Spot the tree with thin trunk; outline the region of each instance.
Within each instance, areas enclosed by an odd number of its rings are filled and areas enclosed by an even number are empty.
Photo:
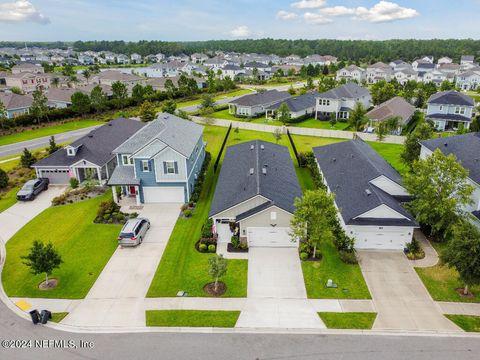
[[[362,103],[358,102],[354,105],[354,107],[349,116],[349,123],[352,128],[357,132],[363,130],[364,126],[368,122],[368,118],[366,116],[367,111],[366,110]]]
[[[469,295],[469,287],[476,285],[480,285],[480,233],[479,229],[468,221],[462,221],[453,227],[452,237],[441,256],[442,260],[446,265],[455,269],[459,274],[460,279],[464,284],[463,295]]]
[[[48,151],[49,154],[52,154],[61,148],[57,145],[54,136],[51,136],[49,140],[49,144]]]
[[[36,118],[36,122],[38,123],[45,117],[47,117],[48,110],[48,100],[41,88],[37,88],[32,94],[33,98],[32,104],[30,107],[30,114],[31,114]]]
[[[84,70],[83,70],[82,74],[84,77],[88,85],[89,81],[89,80],[92,74],[90,70],[88,68]]]
[[[278,127],[276,127],[273,133],[273,136],[277,144],[282,138],[282,132],[280,128]]]
[[[25,260],[23,263],[29,267],[30,267],[32,274],[36,275],[41,274],[45,274],[46,280],[45,284],[48,286],[48,277],[54,269],[59,268],[62,262],[63,262],[61,257],[57,250],[54,247],[52,243],[45,244],[39,240],[35,240],[32,246],[28,255],[21,258]]]
[[[287,103],[283,101],[277,110],[277,114],[278,120],[284,124],[285,124],[290,120],[291,116],[290,110]]]
[[[385,138],[388,133],[388,127],[385,121],[380,121],[376,127],[377,141],[382,142]]]
[[[214,291],[217,292],[219,279],[225,275],[227,271],[227,263],[226,259],[224,259],[223,255],[216,255],[209,258],[209,273],[212,278],[214,281]]]
[[[337,122],[336,114],[337,113],[333,112],[330,114],[330,118],[329,122],[332,128],[334,128]]]

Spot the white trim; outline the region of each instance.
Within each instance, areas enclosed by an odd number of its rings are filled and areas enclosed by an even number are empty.
[[[162,162],[162,166],[163,168],[163,163],[165,163],[165,168],[163,170],[163,175],[179,175],[175,173],[175,165],[176,161],[174,160],[163,160]],[[168,164],[171,163],[173,164],[173,173],[168,172]],[[177,169],[178,167],[178,162],[177,164]]]
[[[246,200],[236,204],[230,207],[212,215],[210,218],[217,217],[217,215],[218,215],[234,208],[249,201],[258,197],[260,197],[267,201],[271,201],[271,200],[263,196],[258,194],[258,195],[253,196]]]
[[[202,152],[203,151],[199,151],[196,159],[192,166],[192,168],[190,172],[189,174],[188,172],[187,178],[187,182],[190,177],[199,159],[200,155]],[[186,175],[187,173],[187,165],[185,166],[186,168]],[[186,165],[186,160],[185,163]],[[203,148],[204,150],[204,147]]]
[[[358,218],[364,218],[364,216],[362,215],[368,214],[368,213],[381,207],[386,207],[393,212],[399,215],[401,218],[409,220],[408,218],[397,211],[393,209],[389,206],[385,204],[381,204],[363,213],[362,213],[352,218],[354,219],[354,220]],[[395,218],[387,217],[383,219],[393,219]],[[377,226],[375,225],[374,225],[372,226]],[[382,226],[381,224],[380,226]]]
[[[273,204],[267,208],[264,209],[249,216],[238,221],[240,222],[240,223],[246,220],[252,218],[250,217],[256,216],[263,213],[264,212],[268,210],[271,210],[272,207],[275,207],[280,210],[289,215],[293,215],[293,214],[281,208],[274,204]]]
[[[141,161],[142,171],[143,172],[147,173],[150,172],[150,167],[149,160],[139,160]],[[145,170],[145,166],[146,164],[146,168]]]

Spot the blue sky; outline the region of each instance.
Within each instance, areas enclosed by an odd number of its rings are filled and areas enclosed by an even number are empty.
[[[480,0],[388,0],[362,0],[358,1],[344,0],[176,0],[95,0],[0,0],[0,40],[41,41],[66,40],[169,40],[173,41],[272,37],[294,39],[300,38],[313,39],[319,38],[352,39],[428,38],[480,38],[478,19],[480,12]]]

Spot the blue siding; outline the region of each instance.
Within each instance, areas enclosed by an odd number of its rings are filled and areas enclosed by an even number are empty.
[[[188,183],[190,196],[191,196],[196,180],[196,176],[200,171],[204,161],[205,157],[205,149],[202,143],[202,146],[199,151],[199,157],[196,163],[192,162],[194,165],[193,171],[191,171],[191,173],[188,179]]]
[[[136,159],[135,160],[135,166],[136,176],[140,181],[141,186],[157,186],[157,182],[156,181],[154,164],[153,160],[149,160],[149,165],[150,171],[148,172],[143,172],[142,167],[142,160]]]

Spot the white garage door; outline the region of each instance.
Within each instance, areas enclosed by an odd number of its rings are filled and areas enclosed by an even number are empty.
[[[40,172],[40,177],[44,178],[48,178],[50,182],[50,184],[67,184],[69,183],[69,179],[68,170],[64,169],[42,169]]]
[[[396,230],[392,231],[381,229],[383,230],[366,230],[357,232],[355,236],[356,239],[355,244],[356,249],[374,249],[397,250],[404,250],[406,243],[410,242],[412,237],[408,230]]]
[[[143,187],[144,203],[185,203],[184,191],[184,187]]]
[[[249,247],[297,247],[298,245],[296,241],[291,241],[291,238],[289,234],[289,228],[281,227],[278,228],[274,227],[255,227],[247,229],[247,235],[248,243]]]

